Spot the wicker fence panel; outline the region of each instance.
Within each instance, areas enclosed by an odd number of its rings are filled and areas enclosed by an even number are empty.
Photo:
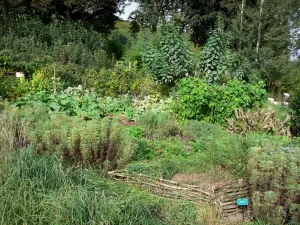
[[[197,202],[202,201],[210,203],[214,205],[218,214],[221,219],[228,220],[238,220],[251,217],[251,213],[248,207],[247,209],[240,208],[237,206],[236,201],[239,198],[249,198],[249,192],[247,183],[241,180],[235,183],[228,184],[224,186],[217,189],[210,187],[198,185],[191,185],[175,182],[175,181],[158,178],[155,179],[145,175],[132,173],[130,174],[125,171],[112,171],[108,173],[111,178],[122,181],[129,184],[137,185],[143,189],[147,190],[156,195],[167,198],[185,200]]]

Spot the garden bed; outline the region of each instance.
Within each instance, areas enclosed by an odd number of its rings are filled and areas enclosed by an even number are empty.
[[[205,179],[199,181],[197,185],[188,184],[180,182],[158,178],[155,179],[142,174],[133,173],[129,173],[126,171],[112,171],[108,173],[111,178],[127,183],[135,185],[156,195],[166,198],[186,200],[196,202],[206,202],[213,205],[217,214],[220,219],[232,221],[241,220],[251,217],[251,213],[249,209],[243,209],[238,207],[236,201],[239,198],[249,198],[249,191],[247,183],[242,180],[238,180],[227,182],[219,182],[213,183],[209,182]]]

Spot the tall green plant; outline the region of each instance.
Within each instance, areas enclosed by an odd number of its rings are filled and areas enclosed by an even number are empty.
[[[162,24],[152,46],[149,47],[144,55],[144,61],[155,80],[160,83],[171,83],[175,82],[178,78],[186,77],[190,74],[191,66],[191,55],[190,51],[188,47],[185,43],[179,32],[179,28],[174,24],[165,22],[167,23]]]
[[[249,66],[247,60],[241,58],[238,54],[233,52],[229,47],[227,38],[224,32],[223,23],[220,19],[217,28],[213,31],[207,42],[204,46],[203,49],[198,57],[196,55],[195,68],[195,74],[199,76],[204,76],[209,84],[218,84],[225,83],[232,79],[245,80],[247,74]]]

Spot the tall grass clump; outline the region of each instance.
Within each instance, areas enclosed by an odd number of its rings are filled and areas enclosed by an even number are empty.
[[[15,149],[16,148],[22,148],[26,146],[27,145],[26,134],[26,130],[25,126],[23,122],[16,119],[8,112],[7,111],[3,111],[1,112],[0,113],[0,152],[7,151],[11,151]]]
[[[194,225],[196,216],[195,210],[191,204],[185,203],[170,202],[141,192],[134,188],[112,182],[104,178],[96,170],[90,169],[83,169],[71,167],[66,167],[61,160],[53,156],[38,156],[31,149],[27,149],[20,152],[14,152],[6,155],[5,162],[1,163],[0,170],[0,224],[98,224],[142,224],[181,224],[185,223]]]

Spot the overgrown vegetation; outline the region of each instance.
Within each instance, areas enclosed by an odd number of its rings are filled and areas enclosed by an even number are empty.
[[[249,181],[252,194],[252,205],[254,215],[264,220],[265,222],[273,224],[284,224],[288,222],[292,224],[297,224],[300,219],[300,198],[299,169],[300,169],[299,158],[300,151],[298,147],[277,145],[265,143],[265,146],[260,148],[253,148],[250,152],[248,165],[249,175]]]
[[[297,31],[299,4],[296,0],[280,1],[176,1],[140,1],[139,9],[131,15],[132,22],[119,21],[115,13],[122,11],[125,0],[88,1],[5,0],[0,3],[0,70],[0,206],[1,224],[141,224],[208,224],[218,224],[213,212],[208,217],[190,203],[165,200],[141,191],[133,185],[129,187],[109,180],[106,176],[108,171],[118,169],[168,179],[175,179],[176,175],[210,177],[214,180],[246,179],[251,189],[250,206],[256,220],[271,224],[298,223],[299,219],[299,145],[300,128],[299,121],[299,60],[297,54]],[[289,107],[267,105],[267,96],[277,98],[283,92],[291,92],[291,102]]]
[[[279,135],[286,136],[291,136],[289,126],[285,125],[289,122],[290,118],[288,115],[283,121],[278,118],[276,111],[272,110],[262,109],[259,111],[248,112],[244,112],[242,108],[239,110],[235,110],[235,119],[228,120],[229,126],[229,131],[236,133],[245,134],[249,132],[253,132],[253,131]]]
[[[59,158],[51,156],[45,157],[40,157],[33,153],[31,149],[27,149],[22,152],[10,154],[1,159],[0,201],[1,224],[42,224],[46,223],[67,224],[140,224],[140,220],[145,224],[177,224],[186,223],[195,224],[196,216],[195,208],[189,203],[183,203],[165,200],[140,192],[133,187],[117,184],[104,178],[102,174],[92,168],[88,169],[83,169],[72,167],[66,167]]]

